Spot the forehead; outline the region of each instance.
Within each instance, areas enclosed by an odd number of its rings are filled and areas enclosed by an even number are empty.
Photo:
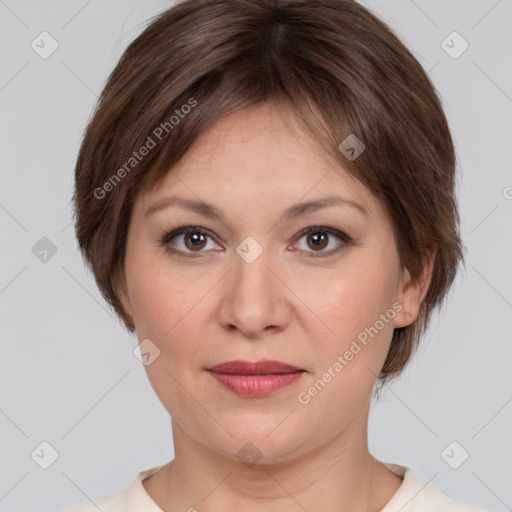
[[[187,152],[154,189],[144,195],[138,202],[146,206],[170,193],[182,193],[190,198],[218,201],[235,196],[250,199],[259,198],[259,206],[265,202],[292,203],[334,193],[338,193],[352,200],[359,200],[371,209],[379,207],[370,191],[344,169],[342,164],[329,155],[291,110],[272,104],[267,103],[234,112],[218,119],[196,139]]]

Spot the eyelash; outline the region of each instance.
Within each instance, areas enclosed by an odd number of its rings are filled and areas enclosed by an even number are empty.
[[[180,250],[171,249],[168,244],[172,239],[179,235],[191,233],[196,233],[206,235],[213,239],[213,236],[206,230],[198,226],[195,226],[178,224],[177,228],[171,230],[167,230],[162,238],[158,241],[169,252],[180,257],[193,258],[202,257],[199,250],[198,255],[191,253],[187,253]],[[314,252],[305,257],[320,258],[332,256],[344,248],[354,245],[354,240],[346,234],[338,230],[324,226],[311,226],[303,230],[298,236],[297,241],[301,239],[302,237],[311,233],[326,233],[340,238],[342,242],[341,247],[336,248],[329,251],[315,254]]]

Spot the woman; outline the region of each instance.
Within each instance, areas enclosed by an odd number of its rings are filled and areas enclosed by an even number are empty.
[[[367,423],[372,391],[400,374],[413,353],[435,309],[441,305],[463,260],[454,187],[455,154],[449,128],[436,92],[424,70],[387,26],[352,0],[185,0],[158,16],[127,49],[109,79],[84,136],[76,168],[75,206],[77,239],[102,293],[140,343],[141,358],[152,386],[172,418],[175,458],[170,463],[140,472],[125,491],[70,510],[153,511],[285,510],[334,511],[478,511],[423,483],[409,468],[376,460],[367,449]]]

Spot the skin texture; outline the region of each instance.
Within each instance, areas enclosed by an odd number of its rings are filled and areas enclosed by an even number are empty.
[[[224,116],[202,135],[156,189],[136,198],[129,227],[122,298],[126,311],[133,317],[139,341],[150,339],[161,353],[146,369],[151,385],[172,418],[175,459],[157,474],[143,482],[148,493],[163,510],[228,510],[259,511],[380,510],[403,483],[367,451],[367,423],[372,390],[389,348],[393,329],[413,323],[431,278],[431,263],[420,286],[411,282],[408,270],[401,271],[391,223],[387,214],[375,197],[326,156],[291,113],[269,103]],[[263,398],[241,397],[219,384],[205,368],[233,359],[282,361],[306,370],[298,382]],[[395,302],[403,307],[308,404],[299,403],[298,394],[309,389],[350,347],[357,335],[374,324]],[[294,204],[335,194],[361,204],[368,215],[351,206],[332,206],[280,223],[282,211]],[[213,203],[226,214],[225,223],[172,205],[144,216],[152,204],[170,195]],[[195,250],[188,234],[177,235],[167,246],[199,257],[189,258],[171,254],[159,240],[179,223],[200,227],[212,233]],[[332,233],[320,250],[302,230],[313,225],[341,230],[355,240],[349,246]],[[238,255],[235,249],[250,235],[264,250],[251,264]],[[258,448],[261,458],[253,466],[244,465],[236,454],[248,441]]]

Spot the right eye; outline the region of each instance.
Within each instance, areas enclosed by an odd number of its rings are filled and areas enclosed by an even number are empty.
[[[161,238],[160,243],[171,253],[179,256],[188,257],[199,257],[192,253],[201,253],[208,243],[208,238],[213,239],[208,231],[198,226],[187,226],[179,225],[179,227],[166,232],[166,234]],[[180,237],[181,236],[181,243],[170,242],[173,240]],[[175,249],[171,246],[177,246],[179,249]]]

